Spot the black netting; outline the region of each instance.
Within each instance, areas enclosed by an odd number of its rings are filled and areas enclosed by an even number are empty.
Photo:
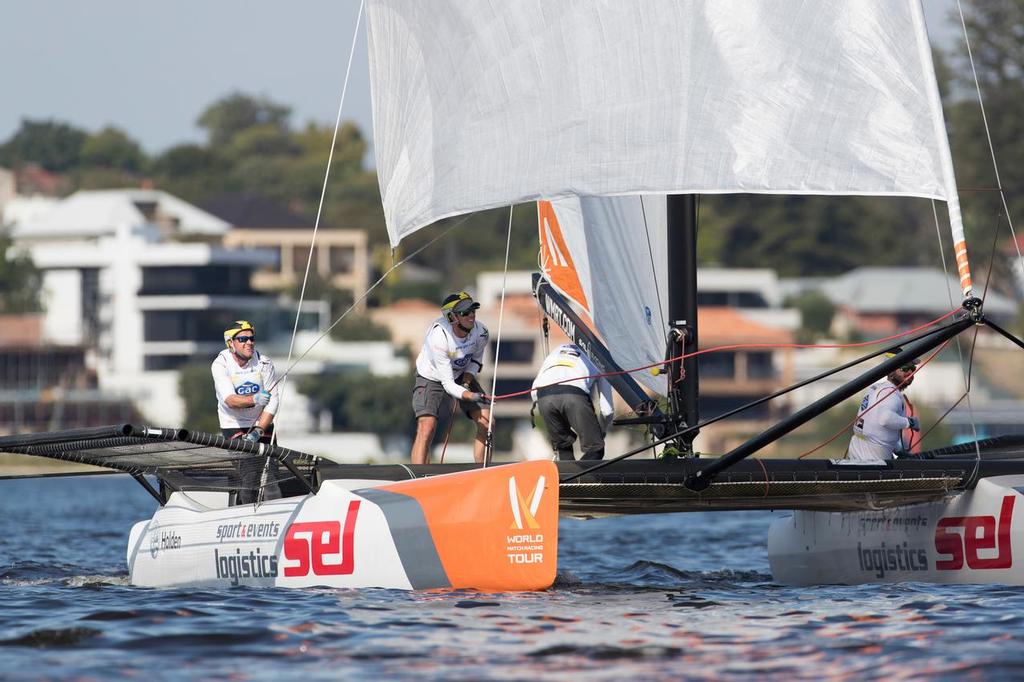
[[[292,469],[309,481],[315,462],[312,456],[276,446],[250,443],[241,439],[229,440],[220,435],[177,430],[121,425],[116,426],[6,437],[0,438],[0,451],[71,461],[123,471],[135,475],[153,475],[169,490],[207,490],[236,492],[239,500],[244,502],[274,496],[289,483],[300,483]]]

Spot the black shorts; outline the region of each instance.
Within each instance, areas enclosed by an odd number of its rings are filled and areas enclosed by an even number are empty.
[[[417,374],[415,380],[412,403],[415,416],[418,418],[422,416],[432,416],[440,420],[446,419],[452,414],[454,398],[447,393],[440,382],[429,380]],[[473,419],[480,410],[480,406],[470,401],[459,400],[459,407],[468,418]],[[483,392],[475,376],[466,389],[475,392]],[[462,383],[458,379],[456,383]]]

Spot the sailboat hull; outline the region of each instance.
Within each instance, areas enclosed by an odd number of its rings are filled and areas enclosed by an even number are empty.
[[[950,494],[941,500],[877,511],[833,513],[796,510],[792,516],[775,521],[768,530],[768,553],[774,580],[789,585],[887,583],[909,581],[962,584],[993,583],[1011,585],[1024,585],[1024,502],[1020,491],[1024,489],[1024,474],[981,479],[973,489]]]
[[[325,481],[315,494],[266,501],[258,505],[229,505],[227,493],[173,493],[150,520],[136,524],[130,535],[127,557],[131,582],[137,586],[160,587],[202,586],[313,587],[420,589],[471,588],[489,591],[518,591],[544,589],[553,584],[557,563],[558,475],[552,462],[528,462],[400,482],[349,479]]]

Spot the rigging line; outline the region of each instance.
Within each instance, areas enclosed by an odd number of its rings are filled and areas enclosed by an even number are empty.
[[[651,268],[655,281],[655,292],[657,297],[659,316],[662,329],[666,329],[667,325],[664,316],[664,309],[660,294],[660,284],[657,277],[658,270],[655,265],[648,221],[646,213],[646,208],[643,194],[639,197],[647,242]],[[699,222],[699,202],[698,204],[698,224]]]
[[[858,411],[850,422],[843,426],[835,433],[825,441],[800,455],[796,458],[801,460],[831,443],[853,426],[861,417],[874,409],[895,392],[899,392],[899,387],[893,387],[886,390],[885,393],[877,397],[874,403],[862,412]],[[910,373],[908,378],[913,376],[936,357],[948,344],[950,340],[947,340],[931,353],[931,355],[919,365]],[[900,438],[902,444],[902,434]]]
[[[315,221],[304,275],[299,298],[286,364],[291,362],[299,322],[315,246],[316,239],[324,205],[328,182],[345,99],[349,83],[352,64],[354,60],[354,53],[363,13],[364,4],[361,0],[357,15],[357,19],[350,48],[350,52],[348,61],[334,129]],[[276,444],[279,428],[274,431],[272,439]]]
[[[563,482],[577,478],[625,459],[648,449],[652,450],[657,446],[705,428],[706,426],[731,417],[750,408],[754,407],[843,371],[882,354],[893,350],[900,346],[891,346],[831,369],[758,399],[701,422],[696,425],[685,427],[676,432],[622,454],[601,462],[590,468],[561,480]],[[942,329],[937,329],[925,333],[912,340],[916,341],[938,333]]]
[[[974,333],[968,365],[968,380],[967,401],[968,414],[972,429],[975,447],[975,467],[970,479],[975,481],[980,468],[981,456],[977,426],[973,410],[973,404],[969,395],[970,381],[973,370],[974,355],[977,345],[977,340],[980,329],[976,327]],[[988,271],[986,275],[986,282],[982,294],[982,311],[984,308],[984,303],[992,277],[992,271],[998,241],[999,225],[997,216],[997,223],[993,240]],[[1009,217],[1007,213],[1007,219],[1013,236],[1012,223],[1009,222]],[[962,8],[961,10],[961,20],[963,21]],[[1004,211],[1006,210],[1004,197]],[[1014,241],[1016,245],[1016,239],[1014,235]],[[964,28],[966,37],[966,26]],[[1018,245],[1018,256],[1020,255]],[[993,154],[993,164],[995,159]]]
[[[498,372],[498,365],[500,353],[503,318],[509,258],[514,205],[509,205],[509,212],[505,258],[499,309],[499,317],[494,356],[494,361],[492,373],[492,387],[490,399],[490,407],[488,415],[487,438],[487,449],[485,449],[483,467],[487,467],[491,458],[493,424],[494,420],[494,409],[496,384]]]
[[[965,392],[924,432],[920,434],[916,440],[912,438],[908,450],[909,450],[921,443],[960,403],[964,401],[968,394]]]
[[[718,346],[701,350],[630,369],[600,373],[572,379],[567,379],[521,391],[493,397],[497,400],[507,399],[524,395],[540,388],[544,388],[582,379],[601,378],[629,374],[679,361],[704,354],[726,350],[770,348],[775,349],[800,348],[853,348],[874,345],[908,336],[936,324],[960,311],[960,307],[954,309],[936,319],[904,332],[879,339],[849,344],[738,344]]]
[[[1001,180],[988,121],[974,59],[961,1],[957,0],[957,6],[963,31],[965,44],[976,90],[981,114],[999,195],[1017,253],[1019,266],[1024,270],[1024,257],[1021,253],[1020,246],[1017,240]]]
[[[309,352],[324,338],[359,304],[394,271],[411,259],[447,235],[454,229],[462,225],[473,214],[468,214],[447,228],[437,236],[399,261],[395,263],[358,297],[353,302],[331,325],[313,340],[305,351],[291,363],[278,381],[267,390],[271,390],[287,377],[297,364],[302,361]]]

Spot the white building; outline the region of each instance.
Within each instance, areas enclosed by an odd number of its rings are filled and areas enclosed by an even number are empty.
[[[272,299],[249,288],[252,269],[273,264],[274,254],[253,250],[228,250],[218,244],[231,225],[160,190],[124,190],[80,191],[42,211],[15,212],[10,231],[18,248],[27,251],[43,274],[44,336],[53,343],[82,345],[90,349],[87,359],[103,390],[120,392],[132,399],[147,418],[158,424],[179,424],[184,410],[178,394],[178,367],[195,358],[210,358],[223,347],[221,336],[227,322],[243,318],[269,329],[286,327],[267,324],[275,311]]]

